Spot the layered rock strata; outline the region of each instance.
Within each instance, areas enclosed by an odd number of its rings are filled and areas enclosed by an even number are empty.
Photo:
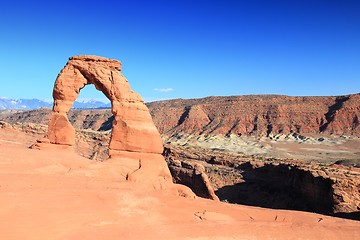
[[[209,97],[201,99],[180,99],[161,101],[147,104],[156,126],[164,138],[180,134],[190,134],[194,136],[203,135],[217,135],[228,136],[233,135],[250,136],[270,136],[295,134],[308,136],[312,134],[335,135],[345,135],[360,136],[360,94],[353,94],[344,96],[316,97],[295,97],[275,95],[261,95],[218,97]],[[111,129],[113,117],[110,110],[74,110],[69,112],[70,120],[75,127],[80,129],[105,130]],[[10,122],[27,122],[46,123],[49,114],[46,109],[32,111],[24,111],[0,116],[2,120]]]
[[[149,103],[148,106],[153,117],[155,123],[163,137],[169,137],[178,134],[191,134],[192,136],[205,135],[219,135],[228,136],[232,135],[243,136],[272,136],[280,134],[286,135],[291,134],[300,134],[304,135],[315,134],[322,134],[347,135],[360,136],[360,94],[354,94],[343,96],[315,97],[296,97],[276,95],[256,95],[221,97],[210,97],[199,99],[178,99]]]

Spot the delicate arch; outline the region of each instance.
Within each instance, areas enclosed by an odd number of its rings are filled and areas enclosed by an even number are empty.
[[[89,84],[94,84],[97,90],[102,91],[106,97],[110,100],[114,117],[109,148],[111,154],[115,151],[123,151],[147,153],[162,153],[163,149],[161,138],[153,122],[150,114],[140,95],[131,90],[130,86],[127,80],[121,73],[121,64],[119,61],[96,56],[76,56],[71,57],[56,79],[53,91],[54,104],[48,127],[48,135],[50,142],[54,144],[75,145],[75,131],[68,119],[67,113],[70,109],[77,98],[82,88]]]

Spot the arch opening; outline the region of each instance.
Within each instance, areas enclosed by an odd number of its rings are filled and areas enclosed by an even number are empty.
[[[99,90],[95,88],[94,84],[87,84],[79,90],[79,94],[73,105],[73,106],[67,114],[67,116],[70,122],[75,129],[75,150],[78,154],[91,160],[104,161],[109,158],[109,145],[112,128],[112,121],[114,118],[109,106],[109,99]],[[92,96],[90,99],[89,96]],[[92,97],[96,96],[96,98]]]

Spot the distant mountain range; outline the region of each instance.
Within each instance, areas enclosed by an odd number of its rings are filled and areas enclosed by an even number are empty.
[[[195,139],[200,136],[221,135],[229,138],[233,136],[245,136],[270,137],[293,134],[297,135],[310,136],[314,134],[346,136],[355,136],[360,137],[360,94],[352,94],[343,96],[294,97],[279,95],[258,95],[215,97],[210,97],[198,99],[177,99],[147,103],[150,112],[154,122],[164,139],[178,138],[182,140],[185,135]],[[95,100],[74,103],[75,108],[85,111],[69,111],[69,119],[72,119],[74,127],[80,129],[111,130],[113,118],[109,105]],[[20,122],[32,122],[47,125],[51,108],[34,111],[9,111],[10,113],[0,115],[0,120],[11,123]],[[32,100],[36,103],[31,108],[40,107],[38,100]],[[93,109],[103,109],[109,108],[105,111],[96,111]],[[26,101],[21,101],[22,105],[26,105]],[[13,100],[13,108],[17,101]],[[46,102],[45,106],[52,106]]]
[[[13,99],[2,97],[0,99],[0,110],[11,110],[9,109],[18,110],[32,110],[41,108],[46,107],[52,107],[53,103],[49,101],[36,99]],[[111,108],[111,106],[110,102],[106,103],[102,101],[96,100],[76,100],[73,106],[73,109],[98,109]]]

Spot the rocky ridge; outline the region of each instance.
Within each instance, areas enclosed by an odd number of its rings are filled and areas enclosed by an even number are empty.
[[[234,135],[271,136],[281,134],[285,135],[294,133],[302,135],[317,134],[351,135],[356,136],[360,136],[360,93],[351,95],[332,97],[295,97],[276,95],[256,95],[221,97],[210,97],[199,99],[191,99],[187,100],[179,99],[147,103],[156,125],[162,134],[169,137],[179,133],[186,133],[194,136],[205,135],[220,135],[225,136]]]
[[[232,135],[243,136],[270,136],[295,134],[308,136],[313,134],[334,135],[343,135],[360,136],[360,93],[342,96],[326,97],[295,97],[276,95],[257,95],[222,97],[210,97],[199,99],[177,99],[154,102],[146,104],[149,109],[155,124],[162,136],[169,137],[179,134],[190,134],[194,136],[207,135],[215,135],[228,136]],[[112,122],[112,115],[110,110],[70,110],[68,114],[71,119],[79,119],[77,123],[73,123],[75,127],[96,130],[111,130],[111,124],[103,124]],[[10,115],[0,114],[1,119],[10,122],[23,121],[30,121],[44,122],[48,121],[46,114],[47,110],[42,109],[34,111],[19,111]]]

